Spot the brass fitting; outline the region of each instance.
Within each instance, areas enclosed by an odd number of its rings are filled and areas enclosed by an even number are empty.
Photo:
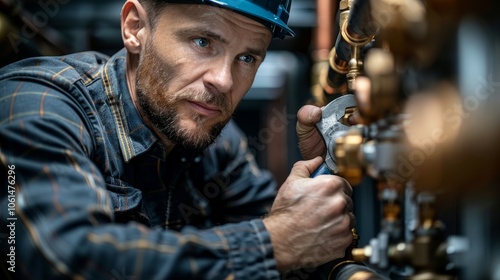
[[[346,8],[346,3],[340,5],[341,11],[339,23],[340,23],[340,34],[342,38],[345,42],[351,46],[351,57],[347,64],[348,65],[342,65],[344,72],[338,72],[347,74],[348,88],[349,91],[355,91],[355,80],[357,76],[361,75],[363,68],[363,62],[361,58],[361,48],[372,41],[374,37],[373,35],[371,36],[364,37],[357,35],[350,30],[348,22],[349,17],[349,13],[354,1],[349,1]],[[335,63],[337,63],[333,69],[341,68],[341,64],[334,60]],[[345,6],[346,10],[342,10]],[[347,73],[344,71],[347,70]]]
[[[356,248],[352,249],[351,253],[353,260],[361,262],[365,262],[368,261],[372,254],[372,247],[370,246],[366,246],[362,248]]]
[[[336,71],[338,73],[343,74],[347,74],[349,70],[348,63],[348,62],[341,60],[336,53],[336,49],[334,48],[332,48],[329,54],[329,63],[330,67]]]
[[[343,177],[353,185],[356,185],[360,183],[363,175],[363,165],[361,157],[361,146],[363,142],[363,138],[361,130],[355,128],[351,128],[346,134],[336,139],[335,157],[336,157],[339,170],[339,175]]]
[[[352,49],[351,59],[349,60],[348,65],[349,70],[346,76],[347,77],[348,87],[349,91],[354,91],[355,89],[355,81],[357,77],[357,76],[361,75],[362,70],[363,66],[363,62],[360,55],[360,47],[358,46],[353,46]]]

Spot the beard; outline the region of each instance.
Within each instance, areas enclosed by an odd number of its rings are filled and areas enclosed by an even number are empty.
[[[137,71],[136,86],[136,99],[141,115],[147,119],[157,133],[161,134],[159,138],[165,138],[174,144],[179,145],[187,149],[202,150],[206,148],[214,142],[220,134],[224,127],[230,119],[232,114],[230,103],[226,94],[215,92],[210,92],[205,90],[201,91],[186,89],[176,92],[169,92],[168,87],[173,79],[177,78],[175,67],[167,63],[161,62],[160,56],[156,52],[150,41],[149,41],[143,53],[140,58]],[[179,110],[180,103],[186,101],[191,101],[202,102],[217,106],[221,111],[222,119],[214,124],[211,125],[207,124],[209,119],[205,116],[194,113],[189,115],[190,120],[195,123],[195,128],[191,128],[181,125],[181,116]]]

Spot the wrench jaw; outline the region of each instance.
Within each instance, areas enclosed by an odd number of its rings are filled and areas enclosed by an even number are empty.
[[[335,143],[334,139],[331,139],[327,146],[327,154],[325,158],[325,163],[330,170],[332,174],[337,174],[339,173],[339,169],[336,163],[335,152]]]
[[[345,95],[335,99],[322,108],[322,120],[316,124],[317,128],[324,140],[327,150],[325,158],[325,163],[332,174],[338,174],[339,170],[336,161],[335,153],[336,139],[345,134],[350,127],[350,125],[344,124],[343,119],[350,109],[354,108],[356,106],[356,102],[354,96],[349,94],[350,95]]]
[[[337,174],[339,170],[336,163],[336,159],[334,154],[335,152],[335,141],[336,137],[334,136],[336,131],[338,135],[338,131],[341,128],[338,123],[327,120],[332,120],[332,118],[323,119],[315,125],[322,136],[326,147],[326,154],[324,163],[329,170],[331,174]]]

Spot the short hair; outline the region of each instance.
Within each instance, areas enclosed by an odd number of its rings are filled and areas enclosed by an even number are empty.
[[[155,28],[159,15],[169,3],[167,1],[149,0],[138,0],[145,9],[146,12],[148,16],[148,20],[151,27],[153,29]]]

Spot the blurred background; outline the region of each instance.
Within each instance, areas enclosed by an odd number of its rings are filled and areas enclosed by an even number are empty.
[[[499,193],[500,159],[500,1],[478,0],[371,0],[293,0],[289,24],[297,35],[294,39],[274,40],[252,87],[233,118],[247,134],[250,148],[261,166],[272,171],[279,183],[284,181],[294,163],[301,159],[295,134],[296,112],[303,104],[312,103],[322,106],[342,95],[356,93],[348,82],[360,75],[369,77],[374,87],[369,98],[356,98],[365,123],[339,138],[335,152],[340,158],[341,175],[349,179],[354,188],[355,213],[357,217],[358,250],[353,249],[351,257],[370,266],[391,279],[500,279],[500,198]],[[56,55],[91,50],[111,55],[122,48],[119,16],[124,0],[0,0],[0,66],[28,57],[43,55]],[[307,279],[306,274],[288,275],[289,279]],[[381,50],[373,55],[369,58],[371,49]]]

